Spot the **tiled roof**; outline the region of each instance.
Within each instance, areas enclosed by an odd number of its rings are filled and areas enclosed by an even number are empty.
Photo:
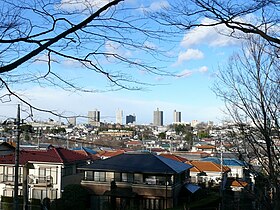
[[[97,160],[100,159],[100,155],[98,154],[91,154],[83,150],[72,150],[75,152],[89,157],[93,160]]]
[[[103,151],[100,153],[99,154],[102,159],[102,157],[105,158],[110,158],[124,153],[126,151],[122,150],[114,150],[112,151]]]
[[[216,172],[220,172],[221,170],[221,165],[217,164],[213,162],[207,161],[189,161],[188,163],[194,166],[194,167],[190,169],[191,171],[196,172],[205,172],[209,171]],[[223,173],[224,172],[230,171],[230,168],[226,166],[222,166]]]
[[[245,187],[249,184],[247,182],[238,180],[234,180],[231,184],[232,187]]]
[[[81,161],[89,159],[87,156],[83,155],[67,149],[53,147],[47,150],[36,150],[32,151],[26,150],[21,150],[19,154],[19,161],[20,165],[22,165],[28,162],[42,162],[63,163],[69,163]],[[14,154],[10,154],[12,155],[5,155],[0,157],[0,164],[13,164],[15,163],[15,159]]]
[[[184,163],[188,161],[189,160],[183,157],[168,153],[162,153],[159,155],[170,159],[172,159],[180,162],[184,162]]]
[[[90,148],[84,147],[77,147],[79,148],[74,148],[71,150],[78,151],[84,151],[89,154],[96,154],[98,153]]]
[[[198,149],[216,149],[216,147],[212,145],[200,145],[202,146],[197,146]]]
[[[111,171],[125,172],[136,173],[134,172],[143,173],[158,173],[171,174],[180,173],[192,167],[191,165],[184,163],[180,162],[150,153],[126,153],[124,154],[118,155],[111,158],[96,161],[91,164],[86,166],[80,169],[88,170]]]
[[[223,158],[223,165],[230,166],[246,166],[246,163],[243,161],[233,158]],[[209,161],[214,162],[220,164],[221,160],[220,158],[216,157],[205,157],[207,158],[203,158],[202,161]]]

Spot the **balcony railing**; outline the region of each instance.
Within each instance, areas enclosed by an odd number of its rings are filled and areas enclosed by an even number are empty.
[[[49,186],[53,184],[53,180],[52,176],[39,176],[29,175],[28,182],[30,184],[32,184],[38,186]]]
[[[3,183],[9,184],[13,185],[15,180],[15,178],[14,174],[0,174],[0,182]],[[22,184],[23,179],[21,174],[18,178],[19,182],[19,184]]]

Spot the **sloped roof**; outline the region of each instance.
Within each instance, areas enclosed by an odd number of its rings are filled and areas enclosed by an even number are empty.
[[[201,189],[201,187],[197,185],[191,183],[187,183],[185,186],[186,189],[192,193],[194,193],[200,189]]]
[[[248,186],[248,183],[244,181],[239,180],[235,180],[231,182],[231,186],[234,187],[244,187]]]
[[[88,170],[87,169],[93,170],[104,171],[112,171],[137,173],[158,173],[169,174],[180,173],[192,167],[191,165],[170,159],[150,153],[127,153],[115,156],[108,159],[96,161],[89,165],[80,169]]]
[[[213,145],[199,145],[201,146],[196,146],[196,148],[201,149],[215,149],[217,148]]]
[[[86,156],[67,149],[53,147],[51,148],[47,150],[36,150],[32,151],[28,150],[21,150],[19,154],[19,164],[22,165],[28,162],[42,162],[63,163],[71,163],[90,159]],[[14,164],[15,162],[15,158],[14,154],[9,154],[11,155],[6,155],[0,156],[0,164]]]
[[[246,166],[246,163],[243,161],[233,158],[223,158],[223,165],[230,166]],[[221,159],[217,157],[205,157],[207,158],[203,158],[202,161],[209,161],[214,162],[218,164],[222,163],[221,162]]]
[[[126,151],[122,150],[113,150],[111,151],[102,151],[99,153],[100,157],[106,158],[110,158],[124,153]]]
[[[207,161],[189,161],[189,164],[193,165],[194,167],[190,169],[191,171],[196,172],[205,172],[209,171],[216,172],[220,172],[221,170],[221,165],[213,162]],[[222,166],[223,173],[224,172],[230,171],[230,168],[226,166]]]
[[[188,162],[188,159],[180,156],[169,153],[162,153],[159,155],[170,159],[172,159],[180,162],[184,162],[184,164],[187,160]]]
[[[74,148],[71,150],[78,151],[84,151],[89,154],[97,154],[97,152],[90,148],[86,147],[76,147],[78,148]]]

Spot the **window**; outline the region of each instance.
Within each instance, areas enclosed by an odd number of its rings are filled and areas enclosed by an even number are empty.
[[[4,196],[13,197],[14,191],[13,193],[13,189],[5,189],[4,192]]]
[[[121,173],[115,172],[114,175],[114,180],[117,182],[121,182]]]
[[[122,181],[125,182],[129,182],[129,183],[133,182],[133,174],[131,173],[122,173]]]
[[[85,171],[85,175],[84,180],[86,180],[93,181],[94,179],[93,180],[94,176],[92,175],[94,175],[93,171]]]
[[[114,172],[106,172],[106,181],[109,182],[114,181]]]
[[[6,180],[7,181],[11,182],[14,181],[14,167],[7,167]]]
[[[50,175],[52,179],[53,184],[57,184],[58,169],[57,167],[54,167],[50,168]]]
[[[4,166],[0,166],[0,182],[3,182],[4,180]]]
[[[51,192],[51,198],[49,199],[57,199],[57,189],[52,189]]]
[[[143,183],[143,174],[136,174],[138,173],[134,174],[134,182],[137,183]]]
[[[155,185],[157,184],[157,181],[156,176],[148,176],[145,178],[145,182],[146,184]]]
[[[47,190],[43,189],[44,190],[38,189],[33,189],[33,198],[42,199],[46,198],[47,196],[48,198],[47,194]]]
[[[39,170],[39,183],[51,182],[55,184],[57,183],[57,174],[58,172],[57,167],[48,168],[44,167],[40,167]]]
[[[100,181],[105,182],[105,172],[94,172],[94,181]]]

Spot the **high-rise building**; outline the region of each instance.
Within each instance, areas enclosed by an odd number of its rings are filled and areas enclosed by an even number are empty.
[[[130,115],[126,116],[126,124],[133,123],[137,122],[136,121],[136,116],[134,115]]]
[[[123,111],[119,109],[118,109],[116,113],[116,124],[118,124],[122,125],[123,113]]]
[[[100,111],[98,111],[97,109],[94,111],[88,111],[88,123],[91,125],[95,125],[100,124]]]
[[[191,125],[192,127],[196,127],[199,122],[198,120],[192,120]]]
[[[69,117],[68,119],[68,123],[73,126],[76,126],[76,117]]]
[[[173,115],[173,122],[176,123],[180,123],[181,121],[181,112],[176,112],[178,111],[174,110]]]
[[[163,126],[163,111],[159,111],[159,109],[158,107],[156,111],[154,111],[153,125],[158,126]]]

